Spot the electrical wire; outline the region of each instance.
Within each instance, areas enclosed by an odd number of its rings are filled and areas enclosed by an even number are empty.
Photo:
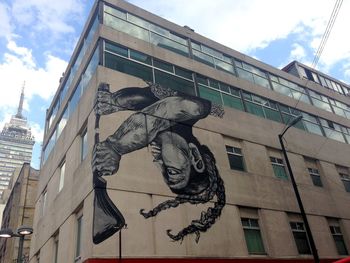
[[[315,68],[318,63],[323,51],[328,39],[331,32],[336,19],[342,4],[343,0],[337,0],[335,4],[329,20],[325,31],[322,37],[321,42],[315,54],[311,67],[314,68]]]

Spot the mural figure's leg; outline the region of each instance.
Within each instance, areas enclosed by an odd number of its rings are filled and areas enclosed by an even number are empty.
[[[111,236],[122,228],[125,224],[125,220],[123,216],[113,202],[109,197],[106,188],[106,182],[103,178],[98,176],[94,176],[94,187],[95,191],[94,202],[93,225],[93,240],[94,244],[98,244]]]

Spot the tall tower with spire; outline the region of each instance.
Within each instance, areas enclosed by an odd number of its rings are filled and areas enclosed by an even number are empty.
[[[24,85],[23,85],[16,115],[12,115],[10,122],[5,124],[0,134],[0,197],[2,197],[4,190],[8,188],[12,177],[17,167],[21,167],[25,162],[30,163],[31,162],[33,146],[35,142],[30,128],[27,123],[27,119],[23,115],[24,89]]]

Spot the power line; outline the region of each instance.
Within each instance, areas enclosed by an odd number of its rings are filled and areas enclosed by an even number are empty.
[[[342,4],[343,0],[337,0],[335,4],[329,20],[325,31],[322,37],[321,42],[317,50],[311,66],[313,68],[315,68],[321,56],[327,41],[331,32],[336,19]]]

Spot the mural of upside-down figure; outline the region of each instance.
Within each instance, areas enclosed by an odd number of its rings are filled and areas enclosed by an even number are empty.
[[[220,215],[225,203],[225,191],[224,184],[217,170],[215,158],[207,146],[201,144],[193,134],[192,127],[199,120],[205,118],[210,114],[215,116],[222,117],[224,113],[221,107],[213,104],[209,101],[198,97],[191,96],[165,88],[157,84],[149,83],[145,88],[133,87],[124,88],[113,93],[109,92],[109,85],[104,83],[99,86],[96,97],[94,110],[96,115],[96,128],[98,128],[100,115],[105,115],[124,110],[136,111],[126,119],[106,140],[99,142],[98,133],[96,134],[92,160],[93,182],[95,191],[94,208],[93,241],[96,245],[105,240],[121,229],[125,224],[124,217],[107,194],[106,182],[101,176],[109,176],[117,173],[121,156],[146,147],[150,147],[155,163],[159,168],[165,182],[172,192],[177,196],[173,199],[161,203],[150,211],[140,210],[140,214],[145,218],[156,216],[160,212],[169,208],[174,208],[183,203],[198,204],[203,204],[208,202],[216,196],[214,205],[201,213],[200,218],[195,220],[176,234],[173,234],[171,230],[167,230],[167,234],[173,241],[182,241],[185,236],[194,233],[198,243],[200,236],[200,232],[204,232],[212,226]]]

